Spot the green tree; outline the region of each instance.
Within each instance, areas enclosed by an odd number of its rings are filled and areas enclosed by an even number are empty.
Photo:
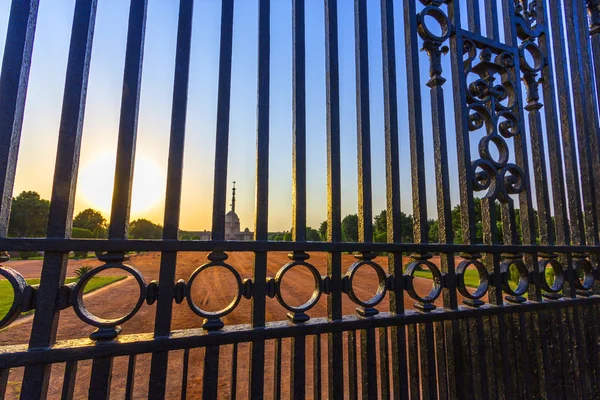
[[[146,219],[138,219],[130,223],[129,230],[129,237],[133,239],[160,239],[162,236],[162,226],[155,224],[150,221]]]
[[[191,238],[191,240],[195,240],[196,241],[200,240],[200,236],[198,235],[193,235]]]
[[[321,237],[320,232],[315,229],[311,228],[312,227],[307,227],[306,230],[306,240],[308,241],[312,241],[316,242],[321,241]]]
[[[342,227],[342,235],[343,241],[350,242],[358,242],[358,218],[357,214],[352,214],[345,216],[341,223]]]
[[[411,215],[407,215],[401,211],[399,215],[400,219],[401,237],[403,243],[413,243],[413,219]],[[382,233],[386,233],[386,242],[387,240],[387,210],[382,210],[379,215],[375,216],[374,221],[374,240],[381,236]]]
[[[320,236],[322,241],[327,241],[328,239],[327,234],[327,230],[328,228],[327,219],[320,224],[319,231]]]
[[[292,233],[290,232],[286,232],[283,237],[283,241],[292,241]]]
[[[191,236],[189,234],[185,233],[181,236],[181,240],[188,241],[186,240],[191,240]]]
[[[42,199],[38,193],[33,191],[24,191],[15,198],[13,197],[10,215],[8,234],[13,237],[42,237],[46,235],[50,203],[48,200]]]
[[[91,237],[103,237],[103,235],[106,230],[106,220],[99,211],[91,209],[86,209],[77,214],[73,221],[73,228],[79,228],[89,230],[94,235]]]

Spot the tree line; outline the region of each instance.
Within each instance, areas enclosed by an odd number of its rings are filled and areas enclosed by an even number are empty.
[[[12,202],[8,233],[9,237],[42,237],[46,236],[50,203],[36,192],[32,191],[22,191]],[[108,234],[108,223],[99,211],[87,209],[78,213],[73,220],[72,238],[106,238]],[[146,219],[140,218],[131,222],[129,226],[128,237],[132,239],[162,239],[162,226]],[[358,214],[351,214],[344,217],[341,222],[342,234],[342,241],[349,242],[358,242]],[[382,210],[373,220],[373,242],[387,242],[387,215],[386,210]],[[414,243],[413,230],[413,216],[400,212],[400,220],[402,243]],[[451,212],[454,237],[454,243],[461,245],[464,241],[461,223],[461,213],[460,206],[456,205]],[[480,199],[476,198],[474,202],[474,211],[472,217],[475,221],[476,230],[475,244],[483,243],[483,235]],[[327,241],[327,221],[323,221],[318,230],[307,226],[306,236],[308,241]],[[439,242],[439,234],[438,221],[431,219],[427,222],[429,242],[434,243]],[[270,234],[269,240],[280,241],[292,241],[292,230],[287,232]],[[519,209],[515,209],[515,215],[518,240],[522,239]],[[501,244],[503,237],[503,225],[501,220],[496,222]],[[184,232],[181,240],[199,240],[198,236],[191,236]],[[496,202],[496,214],[501,216],[500,205]],[[534,210],[534,221],[537,222],[537,211]]]
[[[24,191],[12,200],[8,232],[8,237],[46,237],[50,204],[49,200],[43,199],[36,191]],[[73,220],[72,238],[107,238],[109,225],[107,221],[99,211],[89,208],[78,213]],[[129,226],[128,237],[132,239],[162,239],[162,226],[145,219],[141,218],[130,222]]]

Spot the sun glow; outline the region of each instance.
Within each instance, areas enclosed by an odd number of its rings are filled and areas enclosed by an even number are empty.
[[[94,208],[106,214],[110,214],[113,190],[115,165],[115,154],[106,153],[82,165],[78,179],[78,193]],[[164,196],[164,191],[160,189],[164,187],[165,177],[163,170],[152,160],[142,155],[136,155],[131,205],[131,215],[139,214],[150,210],[157,205]]]

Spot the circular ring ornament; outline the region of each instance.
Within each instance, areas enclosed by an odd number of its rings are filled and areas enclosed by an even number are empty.
[[[352,264],[346,274],[348,281],[348,289],[347,293],[353,302],[365,309],[371,309],[380,303],[385,297],[387,288],[386,287],[387,275],[381,266],[374,262],[369,260],[364,260]],[[369,301],[361,301],[356,295],[353,289],[353,279],[358,270],[364,266],[369,266],[377,273],[378,279],[378,287],[374,296]]]
[[[526,293],[529,285],[529,272],[525,263],[519,258],[510,258],[503,261],[500,266],[500,270],[502,278],[502,284],[504,292],[511,296],[510,300],[516,302],[524,302],[525,300],[522,296]],[[516,288],[513,290],[510,286],[510,267],[514,265],[516,267],[519,273],[519,281]]]
[[[544,66],[544,57],[542,52],[538,45],[533,41],[529,40],[524,42],[519,48],[519,52],[521,67],[524,71],[535,73],[541,71]],[[526,52],[530,55],[533,60],[533,65],[530,64],[526,56]]]
[[[311,264],[301,261],[293,261],[284,265],[277,273],[275,277],[275,292],[277,300],[283,307],[292,312],[299,314],[304,313],[316,305],[320,298],[322,291],[321,289],[322,285],[322,279],[317,269]],[[298,266],[307,268],[311,273],[314,279],[315,286],[310,299],[305,303],[299,306],[292,306],[285,302],[280,289],[283,278],[287,272]]]
[[[595,280],[594,275],[594,270],[591,263],[588,259],[583,258],[573,259],[573,266],[576,273],[576,277],[575,284],[576,288],[583,291],[589,291],[593,288]],[[583,273],[583,279],[581,279],[580,273]]]
[[[448,17],[440,8],[432,6],[426,6],[418,15],[419,20],[418,23],[418,31],[422,39],[434,41],[440,43],[442,43],[450,37],[451,31],[451,24]],[[427,25],[426,18],[428,16],[433,18],[438,24],[441,29],[441,35],[435,35]]]
[[[428,310],[436,308],[432,303],[439,297],[442,291],[441,277],[441,273],[436,265],[429,261],[421,259],[422,260],[417,260],[409,264],[404,274],[409,277],[407,290],[410,296],[411,297],[421,303],[424,308]],[[424,297],[421,297],[415,290],[413,282],[415,276],[415,272],[424,266],[432,272],[433,283],[432,288],[428,294]]]
[[[489,275],[487,270],[481,262],[474,260],[464,260],[456,267],[457,283],[457,287],[462,296],[471,301],[470,304],[475,305],[472,301],[478,301],[486,294],[489,286]],[[478,272],[479,276],[479,284],[476,290],[472,293],[467,290],[464,280],[464,278],[466,271],[470,266],[474,266]]]
[[[185,296],[189,306],[193,312],[200,316],[209,320],[217,320],[232,312],[241,300],[242,292],[242,281],[238,272],[231,265],[221,262],[210,262],[205,264],[204,264],[195,270],[191,275],[189,280],[185,286]],[[236,281],[237,287],[237,292],[229,305],[223,309],[213,312],[204,310],[197,306],[193,299],[191,291],[194,281],[202,271],[216,267],[221,267],[226,269],[232,273]]]
[[[545,258],[538,261],[538,266],[541,279],[540,279],[543,290],[549,293],[555,294],[561,291],[563,287],[564,283],[564,271],[560,262],[553,258]],[[553,269],[555,278],[553,284],[549,285],[545,275],[545,271],[548,266]]]
[[[127,264],[113,263],[108,263],[93,269],[84,275],[77,283],[74,290],[75,299],[73,303],[73,307],[76,314],[80,319],[88,324],[101,328],[113,328],[127,321],[137,313],[143,304],[146,298],[147,286],[141,273],[135,268]],[[118,269],[130,274],[136,279],[140,289],[140,293],[136,304],[131,311],[122,317],[111,319],[106,319],[98,317],[90,313],[86,308],[83,301],[84,289],[88,282],[99,273],[110,269]]]
[[[7,313],[0,321],[0,328],[3,328],[7,326],[19,316],[21,312],[21,306],[24,290],[28,285],[23,276],[12,268],[5,267],[1,266],[0,269],[0,276],[3,276],[11,285],[13,292],[13,301]]]
[[[480,140],[479,145],[479,151],[481,158],[488,160],[491,163],[497,168],[502,168],[508,164],[509,158],[509,151],[508,146],[506,142],[501,135],[493,133],[485,136]],[[497,150],[498,154],[498,159],[495,159],[492,155],[490,148],[492,144],[494,145]]]

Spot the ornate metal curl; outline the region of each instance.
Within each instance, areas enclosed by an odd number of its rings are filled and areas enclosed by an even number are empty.
[[[119,262],[107,262],[107,263],[88,272],[78,281],[72,293],[72,303],[75,314],[83,321],[88,324],[99,328],[89,336],[93,340],[110,340],[116,338],[121,331],[120,325],[132,318],[139,310],[146,300],[147,290],[147,286],[141,273],[135,267]],[[110,269],[119,269],[133,276],[137,282],[140,289],[139,297],[135,305],[130,312],[121,317],[112,319],[107,319],[98,317],[89,312],[85,306],[83,298],[85,287],[92,278],[100,273]]]
[[[516,20],[517,34],[520,38],[529,37],[539,37],[542,32],[542,28],[538,23],[538,0],[514,0],[515,4],[514,8]]]
[[[427,254],[422,255],[412,255],[413,262],[408,265],[405,272],[405,276],[407,277],[407,291],[410,297],[418,301],[413,305],[425,313],[436,309],[436,306],[433,304],[440,295],[442,291],[442,275],[437,266],[428,260],[432,256]],[[415,272],[425,266],[432,274],[432,288],[428,294],[423,297],[419,295],[415,289],[414,284]]]
[[[481,256],[478,254],[461,254],[461,257],[466,258],[456,267],[457,285],[459,293],[466,299],[462,302],[473,307],[478,307],[485,304],[481,299],[487,293],[489,285],[489,275],[484,265],[478,260]],[[471,293],[467,288],[465,282],[465,273],[470,266],[474,266],[478,272],[479,276],[479,284],[475,292]]]
[[[22,311],[22,303],[26,287],[28,286],[26,281],[20,273],[9,267],[0,266],[0,276],[4,277],[11,285],[13,292],[13,301],[8,311],[0,320],[0,329],[7,326],[17,318],[18,318]]]
[[[196,314],[204,318],[203,327],[207,331],[223,329],[224,324],[221,318],[227,315],[233,311],[239,303],[244,292],[244,286],[238,272],[230,265],[224,262],[228,257],[225,253],[215,252],[208,256],[210,262],[204,264],[195,270],[191,275],[189,280],[185,286],[185,297],[191,310]],[[197,306],[193,299],[192,291],[192,287],[195,280],[201,273],[201,272],[210,268],[218,268],[216,267],[224,268],[230,272],[235,278],[237,289],[233,299],[225,308],[213,312],[204,310]]]
[[[290,320],[295,323],[302,323],[307,321],[311,318],[305,313],[317,304],[323,291],[323,280],[317,269],[313,265],[306,262],[305,260],[308,259],[309,255],[303,252],[291,253],[288,257],[292,260],[292,262],[285,264],[277,273],[275,277],[275,295],[279,303],[285,308],[290,311],[287,315]],[[315,286],[310,299],[305,303],[299,306],[290,306],[284,299],[281,292],[281,285],[284,275],[295,267],[304,267],[310,271],[314,279]]]
[[[342,291],[347,294],[353,302],[360,306],[356,309],[360,316],[370,317],[378,314],[379,312],[375,307],[385,298],[387,287],[388,277],[382,267],[371,260],[376,256],[371,253],[364,253],[359,256],[360,261],[353,263],[348,270],[342,280]],[[374,296],[370,299],[366,301],[360,300],[354,291],[353,284],[354,276],[362,266],[369,266],[377,273],[378,279],[378,287]]]
[[[479,142],[478,149],[480,158],[472,162],[475,192],[487,190],[485,197],[503,202],[511,202],[510,195],[521,193],[525,188],[526,180],[523,171],[519,166],[509,163],[510,151],[506,140],[520,134],[520,127],[515,111],[518,101],[516,94],[515,85],[510,76],[509,70],[514,67],[514,58],[512,54],[505,52],[494,53],[493,49],[483,46],[480,50],[476,43],[470,40],[465,40],[463,49],[463,53],[467,56],[464,63],[466,77],[473,73],[476,77],[466,86],[468,112],[469,116],[469,131],[475,131],[485,128],[485,134]],[[501,77],[500,83],[496,83],[497,76]],[[498,155],[494,157],[492,147]]]

